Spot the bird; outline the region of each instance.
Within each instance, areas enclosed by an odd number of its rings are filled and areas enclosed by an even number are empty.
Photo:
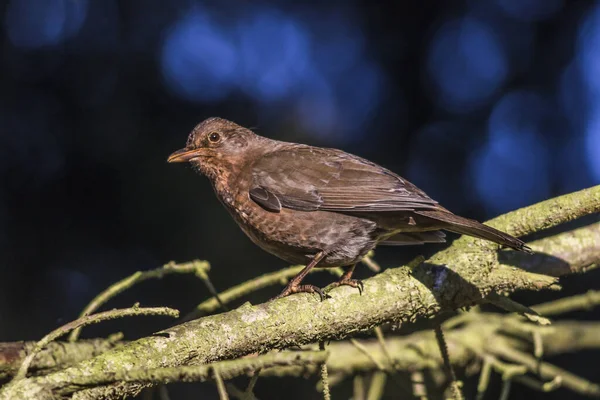
[[[530,248],[521,240],[484,224],[453,214],[412,183],[378,164],[341,150],[280,141],[260,136],[249,129],[222,118],[211,117],[196,125],[189,135],[185,147],[172,153],[166,160],[170,163],[188,162],[198,172],[208,178],[219,200],[250,240],[264,250],[291,264],[306,265],[275,299],[302,292],[318,294],[322,300],[326,297],[319,287],[301,283],[312,268],[346,267],[345,273],[330,286],[350,286],[358,289],[362,295],[363,282],[352,277],[356,265],[367,253],[378,245],[410,245],[445,242],[444,230],[491,241],[515,250],[531,252]]]

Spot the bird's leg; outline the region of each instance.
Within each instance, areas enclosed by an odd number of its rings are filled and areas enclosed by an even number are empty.
[[[356,279],[352,279],[352,275],[356,266],[356,263],[350,267],[345,272],[338,281],[331,284],[331,289],[340,286],[350,286],[358,289],[360,294],[362,294],[364,286],[363,281]]]
[[[284,290],[277,296],[271,299],[272,300],[282,298],[295,293],[299,293],[303,292],[308,293],[317,293],[320,297],[321,301],[327,297],[320,288],[313,285],[308,284],[302,285],[300,283],[305,277],[323,258],[325,254],[322,250],[321,252],[317,253],[311,262],[294,277],[290,281]]]

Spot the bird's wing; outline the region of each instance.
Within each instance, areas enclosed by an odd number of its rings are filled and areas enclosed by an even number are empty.
[[[338,150],[317,148],[308,146],[296,146],[282,149],[264,156],[253,164],[250,197],[265,209],[276,212],[283,208],[307,211],[322,210],[344,212],[362,212],[401,211],[437,209],[437,203],[414,185],[388,170],[369,161]]]

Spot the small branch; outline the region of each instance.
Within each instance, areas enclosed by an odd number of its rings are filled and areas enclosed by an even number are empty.
[[[542,362],[529,355],[512,348],[507,344],[500,341],[489,349],[499,356],[524,366],[531,372],[539,374],[540,378],[552,380],[559,376],[561,377],[562,385],[580,394],[589,396],[600,397],[600,386],[571,373],[565,370],[548,363]]]
[[[428,400],[428,396],[427,389],[425,382],[425,378],[423,373],[421,370],[412,372],[410,377],[411,379],[412,391],[412,395],[419,400]]]
[[[370,270],[376,273],[377,273],[381,272],[381,268],[378,263],[374,260],[374,252],[375,251],[371,250],[365,256],[360,262],[367,266]]]
[[[372,374],[371,381],[367,395],[367,400],[379,400],[383,397],[387,377],[386,373],[381,371],[377,371]]]
[[[213,369],[214,374],[214,378],[216,382],[220,400],[229,400],[229,397],[222,378],[217,367]]]
[[[500,395],[499,400],[509,400],[509,397],[512,384],[512,380],[511,379],[507,379],[503,381],[502,389]]]
[[[546,316],[557,315],[579,310],[590,310],[600,305],[600,291],[590,290],[587,293],[560,299],[553,301],[537,305],[532,307],[538,313]]]
[[[322,389],[324,400],[331,400],[328,373],[327,367],[326,360],[320,365],[321,375]],[[325,346],[324,342],[320,342],[319,347],[320,351],[324,352],[325,350]]]
[[[502,263],[506,265],[517,265],[521,268],[531,272],[554,276],[560,276],[584,272],[597,267],[600,262],[600,221],[584,227],[529,243],[530,247],[534,250],[534,254],[527,254],[519,252],[502,252],[501,257]]]
[[[67,367],[76,363],[96,356],[110,350],[120,343],[118,340],[108,339],[101,339],[83,340],[78,343],[60,342],[53,342],[46,345],[35,357],[29,368],[37,371],[46,372],[54,369]],[[36,346],[36,342],[8,342],[4,343],[0,342],[0,379],[14,375],[28,354],[32,353]]]
[[[533,389],[539,391],[544,392],[548,392],[553,391],[561,387],[562,383],[562,376],[556,376],[553,380],[546,382],[540,382],[530,377],[526,376],[517,376],[512,379],[516,382],[520,383]]]
[[[544,201],[503,215],[493,219],[488,222],[489,225],[501,230],[514,236],[522,236],[547,229],[576,219],[583,216],[600,212],[600,184],[593,187],[568,194]]]
[[[285,285],[287,281],[298,274],[304,267],[303,265],[289,267],[275,272],[265,274],[230,288],[219,294],[219,297],[224,304],[229,303],[254,292],[273,285]],[[215,298],[210,298],[199,304],[193,312],[183,318],[185,322],[212,313],[218,309],[219,305]],[[317,269],[310,270],[310,273],[321,271],[326,271],[340,278],[344,271],[340,268]]]
[[[453,395],[455,400],[462,400],[463,396],[449,357],[448,348],[441,326],[437,324],[434,329],[436,339],[442,358],[445,370],[452,389]]]
[[[196,274],[204,283],[212,297],[216,301],[219,306],[221,310],[225,311],[225,312],[230,310],[221,299],[207,272],[208,271],[200,270]]]
[[[167,307],[147,308],[133,307],[133,308],[113,310],[93,315],[89,315],[68,323],[51,332],[38,341],[34,348],[24,359],[14,379],[19,380],[25,378],[28,369],[35,356],[46,346],[58,338],[68,333],[74,329],[98,323],[103,321],[133,316],[145,316],[152,315],[178,317],[179,311]]]
[[[365,400],[365,389],[364,376],[359,374],[358,374],[354,376],[353,383],[353,395],[352,399],[355,400]]]
[[[534,322],[540,325],[549,325],[552,323],[548,319],[542,316],[534,310],[528,307],[516,302],[510,298],[500,295],[496,293],[491,293],[486,300],[492,304],[509,312],[513,312],[522,315],[532,322]]]
[[[348,341],[364,355],[369,358],[372,363],[377,367],[377,370],[382,371],[386,371],[386,369],[382,362],[379,360],[360,342],[356,339],[352,338]]]
[[[395,369],[395,364],[393,359],[390,354],[386,344],[383,332],[380,326],[378,326],[374,328],[374,330],[375,334],[378,341],[381,347],[381,348],[387,359],[390,367],[390,371]]]
[[[492,363],[490,358],[491,357],[487,356],[483,358],[483,364],[480,372],[480,376],[477,387],[477,391],[476,400],[483,400],[486,391],[488,387],[492,369]]]
[[[228,382],[225,386],[230,394],[235,398],[239,400],[258,400],[254,394],[253,392],[243,391],[239,389],[234,385],[233,384]]]
[[[196,366],[186,366],[151,369],[152,370],[134,369],[118,374],[107,373],[93,376],[83,377],[74,380],[71,384],[83,387],[94,385],[101,385],[119,381],[140,383],[155,382],[166,384],[174,382],[204,382],[216,378],[216,372],[225,381],[263,369],[277,367],[299,367],[312,366],[316,368],[327,360],[328,352],[322,351],[285,351],[283,352],[274,352],[268,354],[231,360]]]
[[[179,264],[172,262],[166,264],[160,268],[147,271],[139,271],[124,279],[110,286],[98,295],[84,308],[79,317],[84,317],[93,313],[112,298],[123,292],[138,283],[151,279],[161,279],[165,276],[171,274],[186,274],[193,273],[201,279],[206,276],[207,272],[210,268],[210,264],[206,261],[195,260],[190,262]],[[77,340],[81,331],[81,327],[72,331],[69,337],[69,341],[73,342]]]

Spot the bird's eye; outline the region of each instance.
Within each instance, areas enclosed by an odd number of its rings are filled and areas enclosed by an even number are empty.
[[[209,134],[208,138],[210,142],[215,143],[219,142],[221,140],[221,136],[220,134],[216,132],[213,132]]]

